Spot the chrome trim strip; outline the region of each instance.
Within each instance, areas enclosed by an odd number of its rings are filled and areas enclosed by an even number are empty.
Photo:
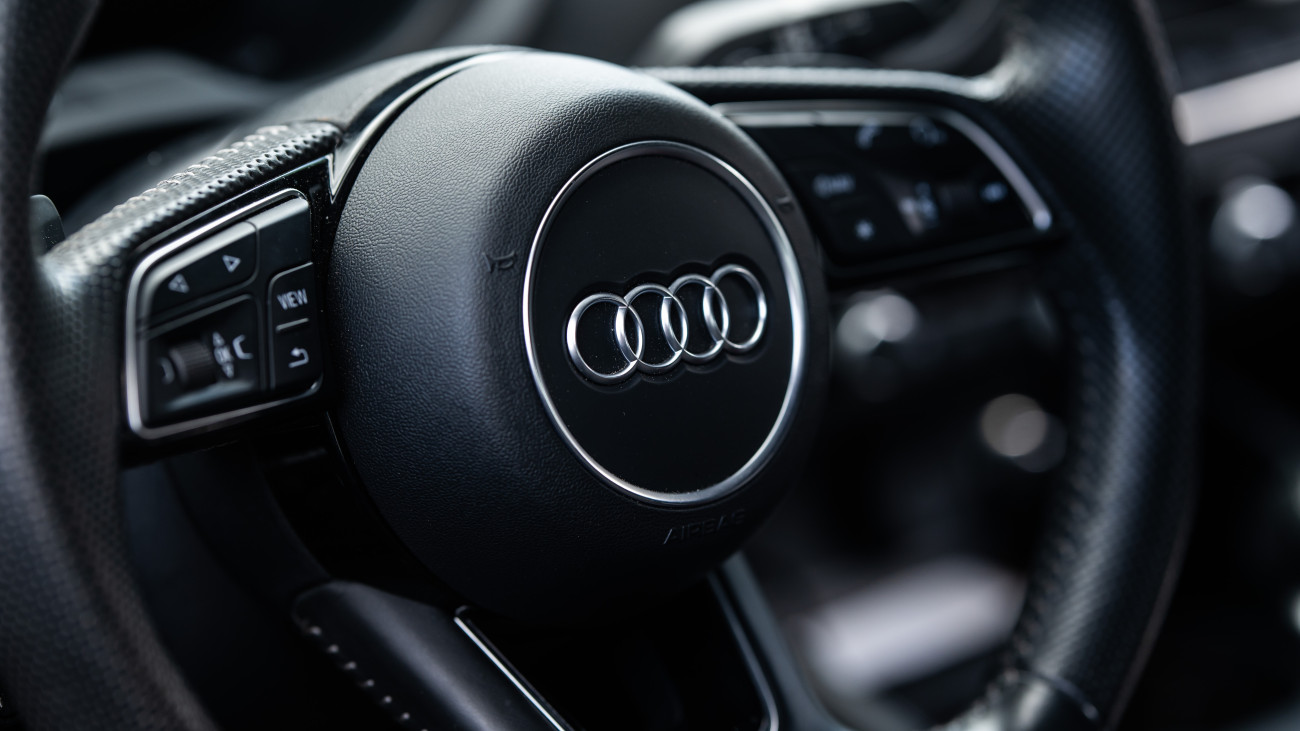
[[[643,141],[617,147],[599,156],[578,170],[561,188],[544,213],[531,247],[524,279],[522,310],[525,343],[530,370],[548,416],[572,451],[598,476],[611,486],[647,502],[669,505],[694,505],[719,498],[738,489],[766,464],[792,422],[798,390],[802,383],[805,363],[807,316],[801,271],[791,243],[775,213],[751,182],[725,161],[699,148],[670,141]],[[598,463],[578,442],[561,418],[542,377],[531,320],[533,288],[539,254],[553,217],[577,186],[598,171],[616,162],[644,155],[662,155],[692,163],[719,177],[745,198],[767,231],[779,258],[790,304],[792,323],[792,358],[790,376],[780,411],[770,432],[751,458],[732,475],[713,485],[688,493],[666,493],[643,488],[620,478]]]
[[[138,315],[140,287],[147,272],[161,260],[221,228],[247,218],[261,210],[293,198],[307,199],[298,190],[286,189],[236,210],[183,235],[149,254],[135,266],[128,287],[126,308],[126,345],[123,374],[128,425],[133,433],[145,439],[158,439],[210,427],[312,396],[320,390],[323,377],[317,379],[307,391],[284,398],[159,427],[150,427],[144,424],[141,379],[145,376],[139,369],[140,325]]]
[[[1177,94],[1173,101],[1173,116],[1179,136],[1184,144],[1190,146],[1300,118],[1300,73],[1300,61],[1295,61]]]
[[[946,122],[975,144],[1005,177],[1028,210],[1034,227],[1041,232],[1050,230],[1053,220],[1052,213],[1031,182],[1010,156],[985,130],[963,115],[947,108],[923,105],[863,101],[826,100],[822,101],[760,102],[727,103],[716,105],[715,109],[741,127],[856,126],[870,119],[876,119],[886,123],[905,124],[917,115],[929,116]]]
[[[556,731],[572,731],[571,727],[561,719],[551,710],[549,705],[535,694],[529,686],[521,679],[483,636],[470,624],[457,615],[453,619],[454,623],[463,631],[478,648],[501,672]]]
[[[717,600],[744,660],[768,716],[768,725],[764,731],[780,731],[780,719],[774,694],[743,625],[740,621],[732,601],[716,571],[708,576],[708,582]]]

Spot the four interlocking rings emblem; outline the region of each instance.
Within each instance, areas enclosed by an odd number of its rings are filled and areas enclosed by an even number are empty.
[[[643,284],[620,296],[609,293],[594,294],[583,299],[568,318],[565,335],[569,354],[576,368],[588,378],[602,384],[618,383],[628,378],[636,371],[651,374],[667,371],[682,361],[694,364],[708,363],[724,351],[739,354],[752,350],[762,340],[767,320],[767,301],[762,286],[751,271],[739,265],[723,265],[709,277],[696,274],[683,275],[667,287],[656,284]],[[588,311],[599,303],[617,306],[611,335],[625,364],[610,373],[595,370],[584,358],[579,346],[579,325]],[[737,278],[750,289],[754,298],[756,318],[752,333],[742,341],[731,340],[732,313],[719,284],[729,277]],[[669,355],[655,362],[644,360],[646,340],[645,325],[632,303],[644,296],[660,297],[657,322]],[[701,288],[699,321],[703,321],[708,337],[709,346],[695,351],[689,350],[690,335],[688,311],[679,294],[691,287]],[[629,337],[628,322],[630,318],[635,341]]]

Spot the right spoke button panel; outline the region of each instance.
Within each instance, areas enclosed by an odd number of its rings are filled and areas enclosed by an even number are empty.
[[[1049,228],[1051,219],[1041,199],[1008,157],[988,135],[964,118],[944,110],[863,109],[793,110],[789,106],[724,105],[724,111],[768,153],[791,184],[832,261],[849,266],[957,243]]]

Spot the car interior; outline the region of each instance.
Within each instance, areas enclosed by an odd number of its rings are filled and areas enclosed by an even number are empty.
[[[233,0],[209,5],[137,0],[0,0],[0,729],[528,729],[570,731],[1072,730],[1275,731],[1300,725],[1300,394],[1289,337],[1300,294],[1300,1],[1259,0]]]

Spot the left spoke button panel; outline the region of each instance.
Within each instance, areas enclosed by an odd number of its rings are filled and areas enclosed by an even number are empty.
[[[144,258],[133,276],[128,301],[127,413],[131,430],[150,440],[207,428],[317,392],[323,375],[320,306],[311,258],[313,229],[310,203],[294,191],[286,191],[235,212],[160,247]]]

